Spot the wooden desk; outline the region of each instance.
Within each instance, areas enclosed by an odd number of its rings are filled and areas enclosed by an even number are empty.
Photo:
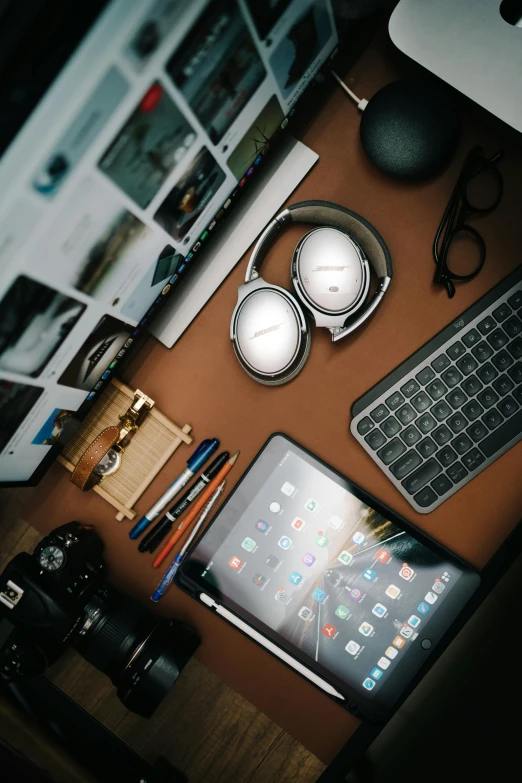
[[[520,263],[520,221],[522,217],[522,149],[508,130],[463,100],[464,133],[459,151],[448,171],[436,181],[421,185],[401,184],[383,177],[369,165],[359,146],[357,110],[337,88],[302,140],[320,154],[320,161],[294,194],[292,200],[325,199],[347,206],[371,220],[388,244],[394,261],[394,280],[383,305],[363,329],[335,346],[326,331],[315,330],[309,363],[296,380],[286,386],[269,389],[253,383],[239,367],[228,338],[230,318],[245,271],[246,258],[241,261],[181,339],[170,351],[153,341],[137,357],[124,380],[150,393],[162,411],[192,424],[195,439],[217,436],[228,450],[242,449],[239,463],[230,477],[228,491],[271,432],[281,429],[477,567],[481,569],[518,522],[522,506],[521,443],[430,515],[422,516],[415,513],[348,433],[350,404],[354,400]],[[196,658],[327,763],[360,725],[358,721],[300,677],[193,600],[173,589],[160,604],[161,613],[183,618],[195,627],[203,640]],[[485,268],[476,279],[460,287],[453,301],[431,283],[434,269],[430,245],[467,151],[478,143],[490,154],[501,145],[507,152],[501,167],[505,185],[504,199],[495,213],[479,222],[488,252]],[[43,532],[72,519],[95,523],[106,543],[106,556],[114,584],[145,601],[158,583],[158,574],[127,536],[129,524],[115,524],[112,510],[95,494],[82,495],[68,482],[68,474],[56,464],[37,490],[27,520]],[[368,50],[351,71],[357,94],[370,98],[381,86],[404,74],[405,61],[380,42]],[[290,286],[289,266],[293,248],[303,230],[291,226],[268,255],[262,274],[273,283]],[[188,454],[180,449],[138,504],[138,511],[144,513],[183,467]]]

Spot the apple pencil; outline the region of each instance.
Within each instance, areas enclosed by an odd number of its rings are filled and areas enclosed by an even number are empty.
[[[187,461],[187,468],[177,478],[155,504],[139,522],[133,527],[129,533],[130,539],[136,539],[146,530],[151,523],[166,507],[217,449],[219,445],[219,440],[215,439],[208,439],[203,441]]]
[[[198,521],[180,552],[178,553],[163,577],[151,598],[152,601],[158,602],[170,586],[186,552],[201,528],[202,525],[222,493],[227,482],[223,480],[208,502],[200,516]]]

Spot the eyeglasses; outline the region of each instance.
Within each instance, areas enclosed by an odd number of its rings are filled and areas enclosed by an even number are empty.
[[[468,155],[436,234],[433,246],[433,254],[436,265],[434,282],[445,285],[450,299],[455,295],[455,286],[453,280],[469,280],[475,277],[483,267],[486,256],[486,248],[484,240],[477,230],[466,222],[472,215],[487,215],[496,209],[503,195],[503,180],[496,166],[505,153],[501,150],[489,159],[485,158],[482,148],[476,146]],[[470,270],[465,273],[457,272],[463,264]]]

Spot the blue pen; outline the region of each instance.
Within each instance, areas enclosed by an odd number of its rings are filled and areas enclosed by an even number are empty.
[[[151,598],[152,601],[157,602],[164,594],[172,582],[187,550],[199,531],[203,523],[220,496],[224,489],[226,482],[224,479],[211,497],[201,514],[199,519],[186,542],[167,570]]]
[[[130,539],[136,539],[144,532],[151,523],[165,508],[190,480],[193,476],[204,464],[217,449],[219,445],[219,440],[215,439],[205,439],[192,455],[187,462],[187,467],[180,476],[176,479],[159,499],[156,503],[138,523],[133,527],[129,533]]]

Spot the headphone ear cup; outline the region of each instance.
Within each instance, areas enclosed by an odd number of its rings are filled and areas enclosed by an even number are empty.
[[[303,367],[310,352],[311,340],[310,326],[299,303],[292,294],[285,289],[268,284],[261,279],[241,287],[239,291],[239,299],[232,317],[231,337],[236,355],[244,371],[254,380],[264,385],[270,386],[283,385],[296,377]]]

